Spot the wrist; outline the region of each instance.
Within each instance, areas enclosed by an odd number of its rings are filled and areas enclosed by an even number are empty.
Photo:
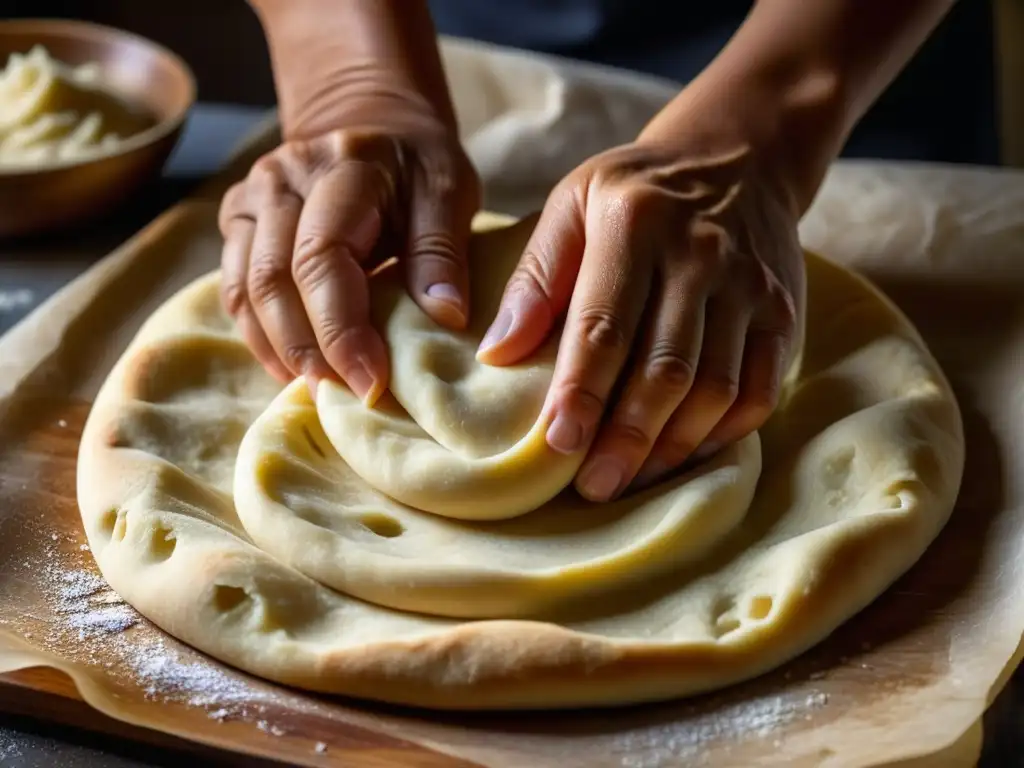
[[[382,113],[392,118],[414,122],[433,121],[455,131],[455,119],[427,4],[420,0],[249,0],[263,26],[271,54],[282,129],[286,137],[307,137],[328,131],[342,123],[377,123]]]
[[[770,176],[795,216],[801,216],[809,206],[830,164],[840,150],[846,135],[846,124],[842,78],[834,72],[809,70],[804,76],[788,81],[779,81],[756,71],[740,73],[710,69],[692,83],[643,130],[639,141],[685,146],[688,151],[740,158],[753,162],[759,173]]]
[[[759,0],[739,30],[718,57],[645,129],[641,139],[662,141],[697,134],[723,151],[745,152],[773,174],[789,193],[794,210],[800,216],[811,203],[830,164],[839,153],[852,128],[943,17],[954,0],[824,0],[808,3],[803,0]]]

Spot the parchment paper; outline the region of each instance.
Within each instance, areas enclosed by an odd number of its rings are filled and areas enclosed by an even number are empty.
[[[1024,419],[1024,174],[973,169],[839,163],[801,228],[807,246],[867,273],[910,315],[943,365],[961,399],[969,456],[957,511],[938,541],[908,576],[816,650],[761,680],[693,701],[614,712],[472,717],[443,717],[330,703],[273,689],[203,659],[141,622],[122,632],[116,625],[138,621],[127,607],[88,580],[92,570],[74,503],[74,459],[80,427],[99,382],[149,311],[192,278],[216,265],[220,254],[215,219],[220,192],[275,140],[271,128],[223,176],[194,199],[172,210],[35,312],[0,342],[0,671],[48,663],[71,674],[90,703],[117,718],[256,753],[282,756],[294,720],[316,721],[324,751],[307,744],[308,765],[330,765],[337,723],[352,724],[492,766],[779,766],[972,765],[981,746],[979,718],[1019,658],[1024,620]],[[675,91],[669,84],[446,40],[445,56],[467,145],[484,178],[488,207],[517,214],[540,205],[549,186],[590,153],[629,139]],[[78,618],[84,602],[105,621]]]

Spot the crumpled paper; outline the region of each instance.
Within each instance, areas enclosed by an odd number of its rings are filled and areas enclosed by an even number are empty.
[[[968,453],[961,498],[950,524],[917,566],[878,601],[807,655],[759,680],[691,701],[611,712],[472,717],[416,714],[329,702],[283,691],[228,670],[163,636],[97,584],[74,504],[74,456],[88,404],[110,366],[149,312],[189,280],[215,266],[220,255],[215,215],[220,194],[275,138],[268,127],[224,174],[193,199],[176,207],[46,303],[0,341],[0,671],[47,664],[70,674],[89,703],[116,717],[226,748],[307,765],[357,764],[352,728],[393,757],[413,745],[493,766],[788,766],[971,765],[981,749],[979,718],[1019,658],[1024,615],[1024,435],[1024,173],[869,163],[838,163],[801,227],[806,247],[864,271],[912,318],[950,377],[963,407]],[[675,92],[670,84],[555,60],[445,40],[444,52],[464,140],[485,181],[487,208],[519,214],[540,206],[552,184],[588,155],[629,139]]]

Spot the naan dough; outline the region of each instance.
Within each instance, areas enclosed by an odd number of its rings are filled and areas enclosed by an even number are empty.
[[[471,297],[476,310],[465,333],[454,334],[434,324],[409,296],[399,275],[384,275],[373,288],[374,323],[390,341],[393,402],[369,411],[347,388],[329,383],[318,389],[318,408],[328,439],[347,464],[372,487],[409,506],[446,517],[470,520],[497,520],[537,510],[569,485],[585,457],[585,450],[567,457],[548,448],[545,437],[548,424],[538,418],[551,379],[558,342],[557,332],[526,364],[499,368],[479,364],[474,357],[535,219],[521,222],[510,231],[494,230],[477,235],[471,260],[487,266],[471,272]]]
[[[375,282],[377,318],[393,344],[394,400],[382,413],[365,411],[341,386],[321,386],[315,407],[301,381],[282,390],[257,366],[219,306],[216,273],[201,279],[175,296],[147,321],[102,388],[86,427],[79,456],[79,499],[91,548],[110,585],[157,625],[211,655],[269,679],[314,690],[437,708],[505,708],[607,705],[669,698],[720,687],[767,671],[822,639],[886,588],[918,558],[949,517],[962,474],[963,440],[958,406],[938,366],[903,316],[864,280],[820,258],[808,255],[808,332],[799,366],[787,381],[782,404],[765,428],[685,476],[613,505],[588,505],[545,478],[566,484],[578,459],[560,461],[532,436],[550,372],[550,350],[522,368],[498,371],[475,364],[471,349],[496,303],[497,289],[529,229],[522,224],[475,239],[473,265],[478,274],[474,324],[464,336],[439,333],[386,278]]]

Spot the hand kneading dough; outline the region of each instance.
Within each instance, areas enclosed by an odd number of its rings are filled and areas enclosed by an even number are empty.
[[[947,382],[915,331],[890,303],[861,278],[809,254],[807,339],[778,411],[764,428],[688,474],[610,505],[589,505],[566,491],[580,457],[561,457],[545,448],[539,410],[550,379],[555,340],[527,365],[498,370],[477,364],[472,354],[530,226],[523,223],[476,237],[473,250],[474,320],[466,334],[448,334],[434,327],[386,274],[374,279],[375,321],[392,344],[393,394],[378,410],[367,410],[339,385],[320,386],[315,406],[301,380],[281,390],[256,364],[219,305],[217,273],[200,279],[172,298],[148,320],[103,385],[86,426],[79,455],[78,493],[91,549],[109,584],[154,623],[209,654],[258,675],[307,689],[438,708],[511,708],[622,704],[698,693],[760,674],[815,644],[874,598],[920,557],[951,513],[962,473],[963,441],[959,410]]]
[[[371,486],[404,504],[442,516],[470,520],[497,520],[531,512],[561,492],[572,480],[585,456],[585,449],[569,457],[550,450],[544,437],[548,425],[538,418],[551,378],[558,340],[557,332],[527,363],[510,367],[491,367],[477,363],[474,355],[500,300],[505,283],[520,256],[534,221],[523,221],[508,231],[491,231],[477,235],[470,261],[488,266],[471,272],[472,320],[465,334],[453,334],[434,324],[410,298],[398,275],[388,274],[373,287],[374,321],[390,342],[392,375],[389,389],[395,400],[370,411],[346,388],[329,382],[318,388],[318,410],[328,439],[343,460]]]

